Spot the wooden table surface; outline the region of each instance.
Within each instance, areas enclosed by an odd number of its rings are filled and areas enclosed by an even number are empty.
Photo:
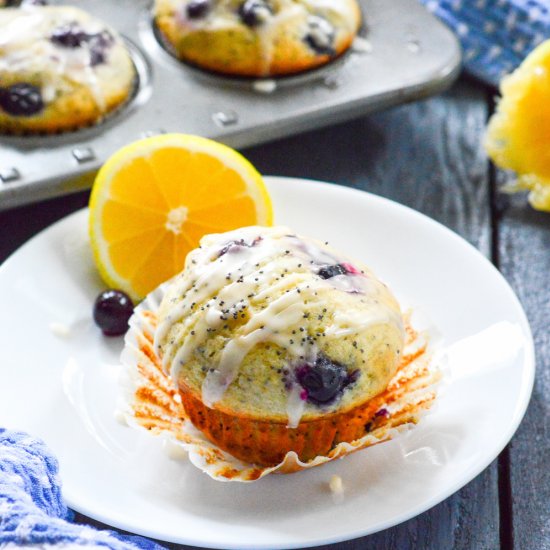
[[[550,214],[538,213],[529,207],[524,196],[510,197],[499,192],[499,186],[508,176],[493,169],[480,146],[483,130],[494,104],[493,91],[472,80],[463,79],[444,95],[246,150],[245,154],[265,174],[303,177],[329,181],[381,195],[425,213],[460,234],[494,262],[517,293],[530,321],[536,345],[537,371],[534,391],[526,416],[511,442],[494,462],[474,480],[443,502],[419,516],[391,529],[360,539],[323,547],[327,550],[392,549],[496,549],[539,550],[550,549],[550,433],[549,418],[550,382]],[[0,262],[39,230],[69,213],[87,204],[87,192],[1,213]],[[170,548],[186,548],[169,544]]]

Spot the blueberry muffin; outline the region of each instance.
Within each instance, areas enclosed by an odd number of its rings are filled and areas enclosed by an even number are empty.
[[[102,22],[79,9],[71,7],[42,7],[34,9],[23,9],[7,8],[0,11],[0,126],[0,133],[52,133],[80,128],[97,122],[127,100],[132,94],[135,83],[135,69],[124,43],[115,31]]]
[[[286,227],[249,227],[226,233],[204,237],[199,248],[189,253],[183,272],[173,280],[160,306],[159,321],[155,334],[155,349],[165,370],[178,387],[186,413],[194,425],[222,449],[249,463],[272,465],[279,463],[289,451],[295,451],[303,462],[326,454],[341,441],[355,441],[365,435],[372,411],[368,401],[385,390],[399,363],[404,341],[403,321],[398,304],[389,291],[364,265],[346,258],[328,246],[295,234]]]
[[[232,75],[255,77],[275,76],[293,74],[325,64],[341,54],[350,46],[360,26],[361,14],[356,0],[156,0],[154,10],[155,23],[162,37],[170,49],[182,60],[211,71]]]

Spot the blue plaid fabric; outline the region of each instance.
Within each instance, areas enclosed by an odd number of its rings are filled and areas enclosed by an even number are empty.
[[[104,531],[70,522],[75,515],[67,508],[62,499],[57,461],[43,442],[24,433],[0,429],[0,548],[10,544],[30,548],[42,548],[46,545],[60,545],[66,548],[106,548],[114,550],[162,550],[161,546],[141,537],[122,535],[113,531]]]
[[[527,55],[539,44],[550,37],[550,0],[420,0],[427,8],[443,20],[457,35],[462,45],[465,69],[473,75],[490,84],[497,86],[501,78],[516,68]]]

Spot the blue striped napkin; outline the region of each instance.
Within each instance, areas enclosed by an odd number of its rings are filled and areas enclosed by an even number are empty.
[[[443,20],[457,35],[462,45],[465,69],[473,75],[490,84],[497,86],[502,77],[516,68],[527,55],[531,51],[544,40],[550,38],[550,0],[420,0],[427,8]]]
[[[60,481],[58,475],[58,462],[43,442],[24,433],[0,429],[0,547],[10,544],[32,548],[42,548],[46,545],[58,545],[68,548],[88,547],[93,548],[107,548],[115,550],[162,550],[161,546],[141,537],[122,535],[113,531],[101,531],[88,526],[71,523],[74,515],[66,506],[62,499]]]

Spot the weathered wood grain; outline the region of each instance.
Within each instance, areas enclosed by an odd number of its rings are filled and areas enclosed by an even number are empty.
[[[488,164],[479,144],[487,116],[486,92],[470,82],[462,82],[443,96],[406,106],[245,151],[247,155],[264,173],[321,179],[340,183],[379,194],[428,214],[463,236],[489,257],[491,252],[491,220]],[[495,462],[477,478],[452,497],[418,517],[396,527],[368,537],[322,548],[343,550],[376,549],[392,550],[411,549],[499,549],[499,503],[497,466]]]
[[[498,230],[497,235],[499,268],[515,290],[527,314],[534,337],[537,355],[537,369],[534,390],[526,415],[508,449],[509,469],[511,473],[510,486],[512,498],[511,510],[512,534],[514,548],[525,550],[550,550],[550,214],[537,212],[528,206],[525,197],[521,195],[512,197],[500,194],[498,198]],[[498,182],[503,182],[507,176],[499,172]]]

